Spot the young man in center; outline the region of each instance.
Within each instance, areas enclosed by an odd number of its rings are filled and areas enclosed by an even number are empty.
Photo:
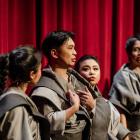
[[[32,98],[35,102],[37,104],[38,108],[43,115],[50,121],[51,127],[51,134],[52,140],[70,140],[68,139],[77,140],[88,140],[90,136],[89,131],[90,133],[90,118],[92,118],[94,114],[94,110],[96,102],[92,96],[89,91],[83,83],[79,81],[77,77],[78,73],[71,69],[75,64],[76,60],[76,56],[77,54],[75,50],[75,44],[73,40],[74,35],[72,32],[62,31],[54,31],[49,34],[44,41],[42,45],[42,50],[48,60],[48,64],[45,69],[43,69],[42,77],[37,85],[33,90],[32,94]],[[78,95],[75,93],[80,90],[86,92],[89,96],[90,101],[86,108],[80,105],[80,100]]]

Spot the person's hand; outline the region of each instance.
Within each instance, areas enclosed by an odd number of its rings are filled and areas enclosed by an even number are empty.
[[[79,90],[77,90],[78,96],[79,94],[81,104],[84,106],[86,106],[87,110],[90,111],[94,108],[96,104],[96,100],[95,100],[90,92],[86,86],[85,91]]]
[[[75,93],[73,92],[69,89],[67,93],[67,97],[69,98],[71,103],[72,103],[72,106],[74,106],[77,112],[79,110],[80,102],[79,96]]]

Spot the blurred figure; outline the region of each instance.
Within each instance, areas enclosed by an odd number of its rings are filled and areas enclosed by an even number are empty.
[[[128,128],[135,133],[132,135],[132,139],[136,140],[140,140],[140,36],[134,37],[133,36],[129,38],[126,43],[126,50],[128,58],[128,62],[121,67],[119,71],[115,74],[110,92],[110,101],[117,107],[121,114],[121,122],[124,126]]]

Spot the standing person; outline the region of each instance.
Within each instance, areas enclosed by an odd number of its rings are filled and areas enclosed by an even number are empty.
[[[92,121],[91,134],[91,140],[96,140],[119,139],[119,140],[126,139],[127,134],[128,136],[129,131],[121,126],[120,123],[120,117],[119,113],[109,101],[100,96],[96,98],[96,105],[95,114]],[[84,55],[78,60],[75,66],[75,70],[80,73],[80,75],[84,77],[87,81],[87,83],[91,85],[94,89],[95,91],[99,93],[100,92],[97,86],[100,79],[100,67],[97,58],[93,56],[89,55]],[[83,92],[83,94],[79,94],[81,103],[85,106],[87,106],[90,102],[89,98],[90,96],[86,93]],[[81,90],[80,92],[82,92]]]
[[[48,65],[43,71],[42,77],[37,85],[34,89],[32,94],[32,98],[37,105],[40,111],[45,117],[49,119],[51,126],[51,132],[52,140],[70,140],[68,139],[77,140],[85,140],[89,139],[89,127],[88,127],[90,120],[90,116],[86,109],[80,105],[79,97],[76,93],[77,89],[85,90],[84,88],[84,84],[80,83],[73,73],[71,73],[72,69],[70,71],[70,67],[73,67],[76,61],[76,56],[77,54],[75,50],[75,44],[73,40],[74,35],[72,32],[62,31],[54,31],[49,34],[45,39],[42,45],[42,50],[45,55],[48,59]],[[94,99],[91,97],[92,103],[89,108],[89,111],[92,115],[92,110],[95,105]]]
[[[9,53],[9,56],[1,56],[0,59],[0,81],[4,80],[3,81],[4,83],[0,85],[1,92],[0,101],[0,139],[3,140],[49,140],[49,133],[48,129],[49,125],[46,119],[38,112],[37,108],[30,98],[25,94],[27,88],[29,84],[35,84],[39,79],[41,75],[41,56],[40,52],[34,49],[33,47],[29,46],[20,46],[20,47],[16,49]],[[10,84],[7,88],[5,82],[6,84],[7,79],[4,78],[8,77],[8,81],[10,78]]]
[[[110,100],[119,110],[121,114],[121,121],[124,126],[128,128],[132,131],[134,131],[134,134],[132,139],[136,140],[140,140],[140,39],[137,35],[137,37],[133,37],[133,36],[129,38],[126,43],[126,50],[128,58],[128,62],[121,67],[119,71],[115,74],[110,92]]]

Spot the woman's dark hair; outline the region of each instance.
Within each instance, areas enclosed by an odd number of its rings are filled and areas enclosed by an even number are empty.
[[[30,72],[33,71],[36,73],[38,69],[38,67],[41,63],[41,53],[31,46],[25,45],[27,46],[20,46],[14,50],[9,54],[9,77],[12,81],[13,82],[12,84],[16,86],[20,85],[21,83],[25,83],[30,81],[31,80],[30,77]]]
[[[51,56],[51,50],[54,49],[58,49],[62,44],[70,38],[74,39],[72,38],[74,38],[74,34],[73,32],[63,31],[52,31],[54,32],[50,32],[44,40],[42,44],[42,51],[44,54],[48,59],[48,62]]]
[[[125,46],[126,50],[126,51],[128,55],[131,54],[133,47],[136,41],[140,41],[140,36],[138,35],[136,36],[135,36],[128,38],[128,40],[126,42],[126,48]]]
[[[0,55],[0,96],[2,94],[5,88],[6,80],[7,80],[9,71],[8,70],[9,63],[8,54],[2,54],[4,55]]]
[[[75,69],[78,73],[80,68],[80,63],[84,62],[83,61],[91,59],[95,61],[99,64],[98,60],[95,56],[87,55],[83,55],[83,56],[79,58],[80,59],[76,62],[75,67]]]

